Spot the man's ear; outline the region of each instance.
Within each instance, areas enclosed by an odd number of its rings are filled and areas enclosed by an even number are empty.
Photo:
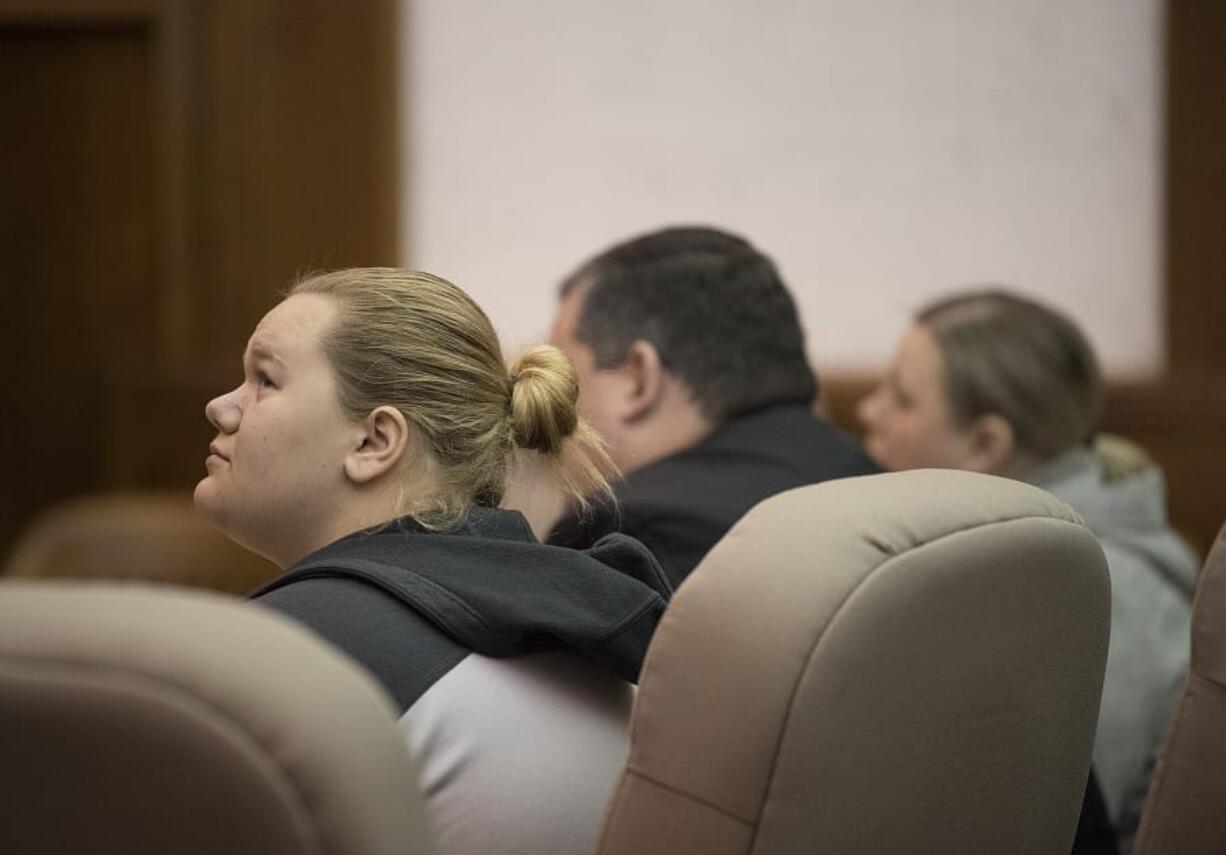
[[[1010,473],[1016,450],[1016,437],[1011,424],[1002,416],[995,414],[987,414],[977,418],[970,427],[970,452],[964,468],[986,474],[1005,475]]]
[[[626,422],[639,421],[654,412],[659,405],[664,392],[665,379],[664,374],[666,370],[655,346],[644,340],[636,340],[628,348],[625,361],[621,367],[625,384],[622,415]]]
[[[411,430],[404,416],[396,407],[380,406],[373,410],[362,423],[359,443],[344,459],[344,471],[349,480],[356,484],[366,484],[376,480],[388,472],[396,468],[405,456],[411,441]]]

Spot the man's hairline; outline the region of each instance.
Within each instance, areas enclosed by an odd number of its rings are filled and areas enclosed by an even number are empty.
[[[572,299],[578,302],[573,316],[572,337],[595,352],[595,345],[583,335],[584,323],[588,307],[588,298],[595,285],[595,273],[586,265],[564,279],[559,289],[559,304]]]

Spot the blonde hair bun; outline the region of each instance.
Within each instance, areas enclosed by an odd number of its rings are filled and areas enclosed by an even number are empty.
[[[510,417],[513,439],[518,447],[550,454],[561,452],[565,439],[575,434],[579,424],[577,404],[579,390],[577,374],[567,357],[555,347],[544,345],[526,350],[509,368],[511,382]]]

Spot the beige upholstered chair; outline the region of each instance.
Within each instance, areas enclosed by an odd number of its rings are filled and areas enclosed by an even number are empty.
[[[1222,805],[1226,788],[1226,526],[1220,532],[1200,575],[1193,605],[1190,673],[1168,727],[1168,733],[1151,783],[1133,855],[1220,855],[1226,851],[1226,811]]]
[[[782,494],[758,505],[721,541],[676,594],[649,651],[636,703],[627,768],[616,786],[598,851],[603,855],[778,855],[785,853],[1034,853],[1044,855],[1069,852],[1086,783],[1106,654],[1109,619],[1109,583],[1102,551],[1071,510],[1047,494],[1021,483],[961,472],[918,471],[831,482]]]
[[[189,494],[173,492],[136,492],[89,496],[68,501],[43,513],[22,535],[5,569],[5,575],[38,578],[142,579],[245,594],[271,578],[279,571],[269,562],[238,546],[195,511]]]
[[[261,855],[406,855],[423,851],[412,768],[396,728],[393,705],[356,665],[290,622],[247,605],[200,592],[137,585],[0,582],[0,784],[0,851],[25,855],[251,853]]]

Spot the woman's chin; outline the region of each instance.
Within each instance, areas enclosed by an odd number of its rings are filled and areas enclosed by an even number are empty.
[[[193,501],[197,511],[215,524],[222,526],[221,502],[218,493],[218,485],[212,475],[207,475],[198,482],[193,493]]]

